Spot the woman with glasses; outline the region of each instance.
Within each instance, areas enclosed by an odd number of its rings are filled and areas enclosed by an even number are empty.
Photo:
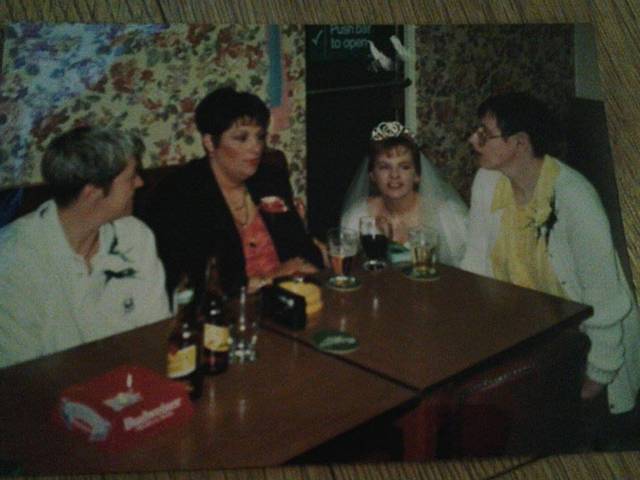
[[[581,390],[581,398],[589,405],[600,405],[606,413],[621,414],[634,409],[640,382],[640,326],[636,304],[624,275],[613,244],[608,220],[598,195],[590,183],[579,173],[549,154],[549,140],[555,132],[550,121],[550,114],[545,105],[528,94],[512,93],[489,98],[477,109],[481,126],[468,138],[476,153],[479,166],[472,188],[468,244],[462,267],[474,272],[593,306],[594,315],[581,324],[581,330],[589,337],[591,344]]]
[[[408,241],[408,230],[419,225],[433,227],[438,233],[439,240],[438,253],[440,262],[458,266],[463,257],[466,238],[467,207],[453,187],[445,181],[435,167],[421,154],[412,134],[405,126],[396,121],[379,123],[372,131],[368,155],[359,168],[346,194],[341,220],[342,226],[358,230],[359,220],[363,216],[385,217],[391,225],[391,240],[403,244]]]

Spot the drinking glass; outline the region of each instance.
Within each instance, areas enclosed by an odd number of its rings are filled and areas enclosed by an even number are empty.
[[[438,241],[438,234],[436,230],[428,227],[421,226],[410,229],[408,233],[408,241],[412,254],[412,265],[410,275],[413,278],[421,280],[431,280],[439,278],[436,266]]]
[[[256,360],[256,345],[258,338],[259,321],[261,313],[260,310],[260,299],[259,294],[247,294],[246,287],[242,287],[239,297],[231,302],[230,315],[231,325],[230,331],[232,342],[230,352],[230,359],[231,363],[239,364],[252,362]]]
[[[328,230],[327,238],[329,249],[329,254],[334,275],[329,280],[329,286],[339,289],[351,289],[357,287],[359,283],[355,277],[351,275],[351,270],[354,258],[358,250],[358,232],[351,229],[341,227]]]
[[[391,227],[389,222],[386,217],[362,216],[359,221],[360,241],[367,259],[362,266],[367,270],[374,271],[383,269],[386,265],[387,249],[390,236]]]

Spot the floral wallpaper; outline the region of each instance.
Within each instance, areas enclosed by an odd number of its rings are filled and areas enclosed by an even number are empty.
[[[257,94],[268,103],[273,114],[268,144],[285,152],[290,163],[291,179],[296,196],[306,196],[306,130],[304,34],[303,25],[186,25],[27,24],[21,23],[6,25],[0,93],[0,188],[40,182],[39,160],[50,138],[78,124],[102,123],[139,131],[147,146],[145,168],[183,163],[204,153],[192,117],[197,101],[216,87],[228,85]],[[475,111],[480,102],[492,94],[512,89],[531,90],[562,116],[574,94],[572,25],[452,25],[416,27],[417,137],[425,152],[467,200],[475,168],[472,151],[465,140],[477,122]]]
[[[490,95],[512,90],[526,90],[547,102],[560,118],[567,113],[570,99],[574,98],[573,25],[461,25],[457,26],[419,26],[416,31],[416,44],[418,140],[423,146],[423,151],[439,168],[468,202],[471,182],[476,169],[472,151],[466,140],[477,124],[476,110],[479,104]]]
[[[283,74],[282,79],[282,107],[272,108],[272,124],[269,145],[285,152],[289,163],[290,179],[295,195],[304,198],[306,194],[306,168],[307,162],[306,139],[306,96],[305,77],[306,73],[305,50],[305,34],[303,25],[280,25],[282,52],[281,57]]]
[[[304,33],[301,27],[278,27],[242,25],[186,25],[27,24],[19,23],[6,26],[0,95],[0,188],[40,182],[39,162],[45,147],[54,136],[76,126],[86,124],[103,124],[138,131],[148,147],[143,166],[150,167],[184,163],[203,154],[200,137],[195,127],[193,113],[197,102],[209,92],[221,86],[232,86],[241,91],[251,91],[265,100],[272,110],[272,124],[268,143],[285,151],[291,163],[296,191],[304,191],[305,132],[304,127]]]

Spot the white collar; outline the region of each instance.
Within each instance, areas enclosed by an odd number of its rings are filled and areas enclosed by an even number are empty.
[[[84,264],[84,258],[72,249],[70,245],[60,221],[57,204],[52,198],[42,204],[38,208],[35,213],[41,221],[43,238],[47,238],[52,252],[65,258],[69,258],[82,261]],[[94,259],[99,256],[107,255],[111,245],[115,236],[115,229],[112,223],[108,223],[101,226],[99,230],[99,247]]]

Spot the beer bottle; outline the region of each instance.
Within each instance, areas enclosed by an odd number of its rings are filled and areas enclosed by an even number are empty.
[[[207,262],[206,277],[206,290],[204,294],[201,313],[203,325],[203,364],[204,372],[208,374],[216,374],[224,372],[228,368],[229,360],[229,350],[230,344],[229,325],[225,310],[225,296],[222,290],[216,257],[210,257]]]
[[[201,351],[201,346],[199,329],[196,323],[196,312],[194,298],[194,290],[186,275],[183,275],[173,295],[173,306],[175,313],[175,326],[169,338],[169,344],[167,360],[167,376],[174,380],[182,382],[187,386],[190,398],[194,400],[200,397],[202,393],[203,374],[200,367]]]

